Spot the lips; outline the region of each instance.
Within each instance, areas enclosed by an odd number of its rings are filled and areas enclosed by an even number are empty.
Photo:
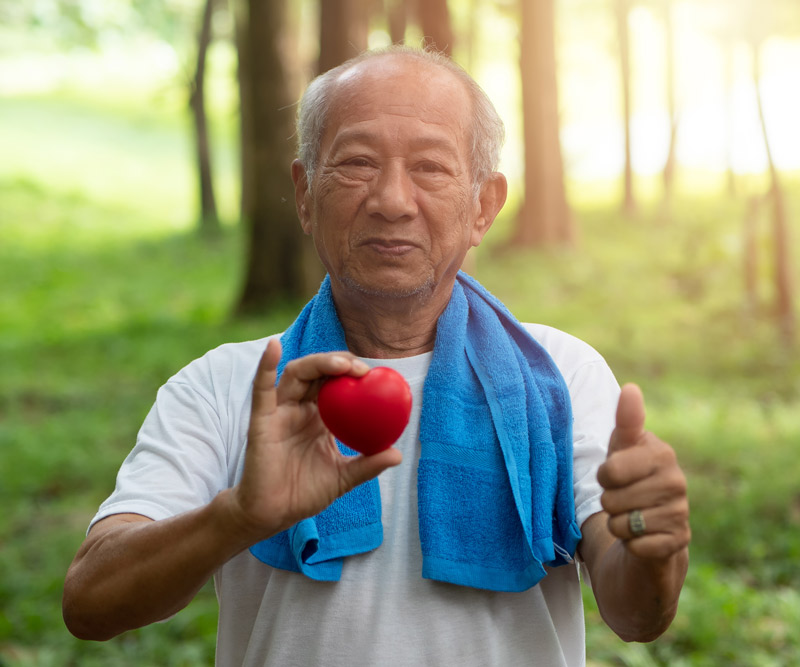
[[[417,248],[417,244],[407,239],[391,239],[369,238],[359,243],[358,245],[367,247],[380,254],[388,256],[397,256],[405,254]]]

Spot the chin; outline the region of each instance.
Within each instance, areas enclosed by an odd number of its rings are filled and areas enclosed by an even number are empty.
[[[349,276],[345,276],[340,280],[345,287],[366,296],[374,298],[397,299],[423,298],[429,295],[433,290],[433,280],[428,280],[403,283],[398,281],[370,282],[355,279]]]

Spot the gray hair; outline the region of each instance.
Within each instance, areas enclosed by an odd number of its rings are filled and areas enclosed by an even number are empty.
[[[298,158],[306,171],[310,190],[318,164],[321,141],[329,111],[331,98],[340,77],[353,67],[365,61],[380,57],[400,55],[446,69],[465,85],[473,106],[471,160],[472,184],[476,195],[489,175],[497,169],[505,133],[503,123],[493,104],[484,91],[464,69],[442,53],[429,49],[422,49],[401,45],[394,45],[386,48],[367,51],[320,75],[311,82],[301,98],[297,116]]]

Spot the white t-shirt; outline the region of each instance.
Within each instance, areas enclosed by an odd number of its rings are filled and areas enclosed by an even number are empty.
[[[585,632],[578,563],[551,569],[539,585],[518,594],[474,589],[423,579],[417,514],[416,467],[420,452],[419,429],[422,389],[432,353],[409,358],[365,361],[394,368],[406,377],[414,394],[411,421],[396,446],[403,452],[403,463],[379,475],[384,533],[383,545],[370,553],[346,558],[339,582],[318,582],[296,573],[271,568],[244,550],[213,575],[220,608],[217,666],[340,666],[501,665],[579,666],[585,664]],[[92,523],[115,513],[137,513],[158,520],[201,506],[241,477],[249,418],[252,380],[267,339],[224,345],[188,365],[164,385],[118,475],[115,491],[101,506]],[[524,325],[551,355],[565,378],[573,404],[574,461],[573,466],[576,515],[579,526],[600,508],[596,469],[605,458],[620,389],[605,361],[590,346],[567,334],[543,325]]]

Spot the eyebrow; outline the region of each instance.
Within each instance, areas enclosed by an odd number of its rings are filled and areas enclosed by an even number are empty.
[[[337,134],[331,146],[331,151],[336,151],[343,145],[362,142],[367,144],[379,140],[379,136],[375,133],[364,130],[356,129],[347,129]],[[421,135],[414,137],[411,141],[411,145],[414,150],[422,150],[430,148],[441,149],[451,153],[456,157],[458,156],[458,146],[446,138],[430,135]]]

